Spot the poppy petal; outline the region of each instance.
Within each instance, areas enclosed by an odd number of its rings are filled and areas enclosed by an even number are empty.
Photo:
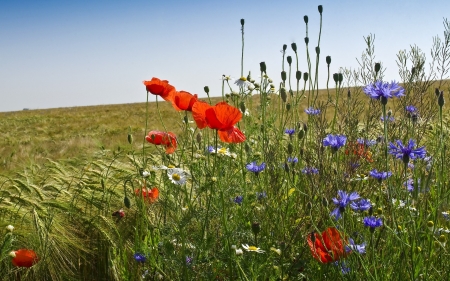
[[[180,92],[175,92],[173,102],[172,104],[175,109],[179,111],[184,110],[188,111],[192,111],[192,107],[193,105],[197,100],[197,95],[193,95],[188,92],[184,91],[178,91]]]
[[[169,84],[167,80],[161,80],[158,78],[153,77],[150,81],[143,81],[144,85],[146,86],[146,90],[154,95],[156,95],[161,96],[164,100],[168,101],[172,101],[173,100],[173,96],[175,92],[175,87]]]
[[[146,137],[147,142],[157,145],[161,145],[163,141],[163,138],[165,133],[160,131],[150,131]]]
[[[338,260],[346,255],[346,252],[344,248],[343,241],[339,232],[336,228],[332,227],[330,227],[325,230],[322,234],[322,238],[324,242],[325,246],[327,250],[332,252],[334,257],[334,260]]]
[[[17,267],[30,267],[34,264],[39,260],[36,254],[33,250],[24,249],[20,249],[20,250],[15,251],[15,256],[12,260],[12,264]]]
[[[201,101],[197,101],[193,104],[192,109],[192,114],[195,121],[199,129],[203,129],[204,128],[208,125],[206,120],[205,111],[211,107],[208,103]]]
[[[177,146],[177,140],[175,134],[171,133],[173,132],[168,132],[166,136],[166,140],[167,140],[165,144],[166,148],[166,152],[167,154],[171,154],[176,150]]]
[[[314,258],[320,262],[325,263],[332,262],[333,258],[331,257],[322,243],[320,234],[316,233],[310,235],[308,235],[307,242]],[[314,244],[311,239],[311,235],[314,235]]]
[[[216,129],[227,129],[232,127],[242,118],[242,114],[239,109],[232,106],[225,102],[220,102],[214,106],[214,110],[215,118],[214,118],[207,113],[207,119],[209,124],[211,128]],[[210,123],[210,119],[211,117],[211,121],[216,123]]]
[[[219,130],[218,133],[219,136],[222,141],[228,143],[240,143],[245,141],[246,139],[245,135],[236,127],[234,127],[228,130]]]

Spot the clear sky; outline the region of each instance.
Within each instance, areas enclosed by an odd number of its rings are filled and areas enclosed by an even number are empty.
[[[244,73],[251,71],[254,78],[259,77],[259,62],[266,61],[269,76],[276,82],[280,80],[282,44],[289,45],[287,55],[294,55],[289,44],[296,42],[299,49],[300,69],[303,73],[306,69],[304,37],[305,33],[304,14],[309,16],[310,51],[314,52],[318,37],[319,17],[317,6],[323,5],[323,21],[319,86],[325,87],[327,70],[325,60],[326,55],[332,56],[331,73],[338,72],[339,67],[357,68],[356,58],[360,57],[365,48],[364,37],[375,33],[375,57],[387,67],[385,74],[387,80],[400,80],[395,60],[398,51],[416,44],[429,56],[434,36],[443,37],[443,18],[450,18],[450,0],[420,1],[391,1],[332,0],[316,1],[288,0],[222,1],[208,0],[120,1],[116,0],[102,1],[48,1],[44,0],[36,1],[2,0],[0,4],[0,111],[107,104],[144,102],[146,94],[142,81],[156,77],[167,80],[179,90],[184,90],[204,96],[203,87],[208,84],[212,96],[221,96],[221,76],[225,74],[240,78],[241,42],[240,19],[245,18],[245,36]]]

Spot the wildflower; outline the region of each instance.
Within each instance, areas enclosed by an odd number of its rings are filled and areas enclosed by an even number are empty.
[[[6,230],[10,232],[12,232],[14,230],[14,226],[10,225],[8,225],[7,227],[6,225]]]
[[[295,133],[295,129],[294,128],[292,129],[286,129],[285,132],[287,134],[291,137]]]
[[[386,117],[388,119],[385,119],[389,122],[395,122],[395,118],[392,116]],[[381,116],[380,119],[380,121],[384,122],[384,120],[385,120],[383,116]]]
[[[281,250],[273,247],[271,247],[270,250],[278,254],[279,255],[281,255]]]
[[[197,95],[197,94],[193,95],[188,92],[184,91],[176,91],[173,96],[173,100],[172,105],[177,111],[181,111],[183,110],[188,111],[192,111],[192,107],[197,100],[198,100]]]
[[[243,255],[243,250],[240,248],[238,248],[235,250],[236,254],[237,255]]]
[[[173,97],[175,92],[175,88],[171,85],[169,84],[167,80],[161,80],[157,78],[153,77],[152,80],[148,81],[143,81],[143,82],[146,87],[147,92],[149,92],[154,95],[161,96],[164,100],[169,101],[173,101]]]
[[[296,157],[288,157],[287,160],[287,162],[295,164],[298,163],[298,158]]]
[[[363,254],[367,252],[366,251],[365,246],[366,246],[365,242],[359,245],[355,244],[354,240],[351,238],[349,238],[349,244],[345,246],[346,253],[347,252],[355,251],[359,253],[359,254]]]
[[[377,169],[374,169],[369,172],[369,174],[370,176],[376,179],[380,182],[386,179],[392,175],[392,172],[388,171],[389,172],[378,172]]]
[[[425,148],[423,146],[418,148],[415,148],[416,145],[414,140],[410,139],[407,145],[405,147],[400,139],[396,141],[397,145],[396,147],[393,143],[389,143],[389,153],[399,159],[402,159],[405,164],[409,162],[409,159],[425,158],[426,154]]]
[[[188,256],[186,256],[185,261],[186,265],[189,266],[192,264],[193,258]]]
[[[185,171],[179,168],[173,168],[167,170],[167,174],[169,178],[172,182],[173,183],[178,185],[182,185],[186,183],[188,175]]]
[[[261,199],[267,198],[267,194],[264,190],[263,192],[258,192],[257,191],[256,196],[258,200],[263,200]]]
[[[366,199],[362,199],[358,201],[354,201],[350,203],[350,208],[351,208],[355,211],[360,211],[360,212],[368,210],[372,207],[372,205],[370,201]]]
[[[450,219],[450,211],[444,211],[440,213],[443,215],[444,219],[446,219],[448,222]]]
[[[330,146],[333,150],[335,152],[341,147],[345,145],[347,139],[346,136],[342,135],[336,135],[328,134],[323,140],[323,145],[326,146]]]
[[[405,207],[405,202],[402,200],[393,198],[392,200],[392,204],[397,207],[401,208]]]
[[[310,108],[305,109],[305,113],[307,113],[309,115],[317,115],[321,113],[321,110],[320,109],[316,109],[312,107],[308,107]]]
[[[150,189],[143,187],[143,188],[135,190],[135,194],[138,196],[140,193],[142,197],[150,203],[153,203],[157,199],[159,195],[159,191],[158,188],[154,187],[151,189]]]
[[[175,134],[171,132],[154,131],[150,131],[146,137],[146,141],[155,145],[164,145],[166,148],[166,154],[171,154],[176,150],[177,146],[177,140]]]
[[[358,138],[357,141],[359,144],[363,144],[369,147],[374,145],[378,142],[375,140],[367,140],[363,138]]]
[[[415,189],[414,182],[415,181],[411,178],[407,179],[403,184],[403,186],[405,186],[408,192],[413,192]],[[418,179],[417,184],[420,185],[420,179]],[[423,190],[418,190],[421,191],[425,191]]]
[[[427,224],[428,229],[431,231],[435,230],[434,229],[434,222],[432,221],[428,221]]]
[[[375,228],[380,227],[384,224],[383,223],[381,218],[377,218],[373,216],[368,216],[370,217],[365,217],[363,220],[363,222],[365,226],[370,227],[370,229],[372,232],[376,229]]]
[[[145,178],[149,177],[150,173],[147,171],[143,171],[142,173],[142,177]]]
[[[416,113],[417,112],[417,108],[411,105],[409,105],[405,107],[406,112],[412,114],[412,113]]]
[[[251,84],[247,79],[246,77],[240,77],[239,79],[235,80],[234,84],[240,87],[244,87],[245,88],[251,85]]]
[[[339,200],[338,198],[334,198],[332,199],[333,203],[337,206],[331,213],[331,216],[334,216],[336,220],[340,219],[341,215],[341,213],[345,211],[345,207],[352,201],[359,199],[360,197],[357,192],[353,192],[349,194],[344,191],[340,190],[338,190],[338,194]]]
[[[265,251],[255,246],[248,246],[248,244],[242,244],[242,246],[246,251],[260,253],[264,253]]]
[[[363,90],[369,97],[377,100],[381,100],[383,104],[386,104],[388,98],[399,97],[404,96],[404,91],[405,91],[403,87],[399,86],[397,82],[393,81],[389,84],[388,82],[384,83],[381,81],[376,81],[375,83],[367,85],[367,86],[363,88]]]
[[[234,203],[235,203],[239,205],[241,205],[243,201],[243,196],[237,196],[233,199]]]
[[[247,170],[256,174],[257,175],[262,171],[265,169],[266,165],[264,162],[260,165],[257,164],[256,161],[255,161],[246,165]]]
[[[135,253],[134,255],[134,259],[138,262],[141,263],[145,263],[146,259],[146,256],[143,254],[139,253]]]
[[[339,263],[337,260],[336,262],[332,263],[336,266],[340,267],[342,274],[347,274],[352,270],[349,267],[348,268],[345,262],[343,262]]]
[[[307,236],[307,242],[311,251],[313,257],[320,262],[325,263],[333,262],[345,257],[347,253],[345,252],[344,245],[344,241],[341,236],[338,230],[333,227],[329,227],[321,234],[313,232]]]
[[[372,155],[372,153],[369,148],[364,145],[364,141],[362,144],[358,140],[357,142],[351,141],[353,142],[349,142],[348,146],[345,151],[345,154],[353,156],[353,161],[357,161],[361,158],[365,159],[366,160],[371,163],[373,162]]]
[[[25,267],[29,268],[30,267],[39,261],[39,258],[38,258],[36,253],[32,250],[26,249],[20,249],[16,251],[12,251],[9,255],[13,257],[12,262],[12,264],[17,267]]]
[[[124,213],[123,209],[120,209],[120,210],[113,212],[112,215],[113,217],[117,217],[119,219],[123,218],[125,215],[125,211]]]
[[[198,127],[202,129],[208,126],[209,128],[218,130],[218,135],[223,142],[232,143],[239,143],[245,141],[245,136],[235,125],[242,117],[240,110],[224,102],[220,102],[214,106],[211,106],[204,102],[198,101],[193,104],[192,111],[193,117]]]
[[[319,170],[317,168],[313,167],[307,167],[303,168],[301,172],[304,174],[308,175],[317,174],[319,173]]]

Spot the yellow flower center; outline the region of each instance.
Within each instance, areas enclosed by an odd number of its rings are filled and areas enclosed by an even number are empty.
[[[244,76],[240,77],[240,80],[243,81],[247,81],[246,77],[242,77]]]
[[[248,249],[250,251],[256,251],[259,249],[257,247],[253,246],[249,246]]]
[[[218,153],[222,154],[226,154],[227,150],[227,149],[223,147],[219,149],[218,152]]]
[[[176,181],[179,181],[181,178],[179,174],[174,173],[172,176],[172,179]]]
[[[175,168],[175,166],[173,165],[168,165],[168,168]]]

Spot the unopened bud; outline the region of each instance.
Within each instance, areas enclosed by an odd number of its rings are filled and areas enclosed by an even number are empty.
[[[287,149],[288,150],[288,154],[292,154],[293,152],[293,147],[292,143],[289,143]]]
[[[350,100],[351,96],[351,92],[352,91],[348,90],[347,95],[347,96]]]
[[[240,22],[243,27],[245,23],[245,20],[243,19],[241,19]]]
[[[318,6],[318,10],[320,14],[321,15],[323,11],[323,7],[324,6],[320,5]]]
[[[296,79],[297,81],[301,79],[301,76],[302,72],[298,70],[296,72]]]
[[[337,73],[334,73],[333,75],[333,79],[336,84],[338,83],[339,78]]]
[[[436,97],[439,97],[440,93],[439,89],[437,88],[435,88],[435,93]]]
[[[444,103],[444,92],[442,91],[441,90],[438,98],[438,103],[439,107],[443,107]]]
[[[240,102],[239,106],[242,113],[245,113],[246,109],[245,103],[244,102]]]
[[[204,88],[205,93],[209,94],[209,88],[210,87],[206,86]]]
[[[383,209],[382,208],[378,208],[377,210],[377,214],[380,215],[384,214],[383,213]]]
[[[326,58],[326,62],[329,66],[331,62],[331,56],[327,56]]]
[[[291,109],[291,105],[292,104],[288,103],[286,105],[286,110],[289,111]]]
[[[380,71],[381,65],[380,63],[375,63],[375,72],[378,73]]]
[[[286,90],[283,86],[280,90],[280,96],[283,102],[286,102],[287,98],[287,95]]]
[[[308,81],[308,76],[309,76],[308,72],[304,72],[303,74],[303,78],[305,82]]]
[[[320,53],[320,48],[318,45],[315,49],[317,55],[321,54]]]
[[[297,50],[297,46],[295,42],[291,44],[292,51],[293,50],[296,54]]]
[[[287,56],[287,61],[289,65],[292,63],[292,57],[291,56]]]
[[[266,66],[265,62],[261,62],[260,65],[260,71],[265,73],[266,71]]]
[[[308,17],[306,14],[304,17],[304,21],[307,25],[308,23]]]
[[[341,84],[343,80],[343,74],[342,73],[338,73],[338,78],[339,84]]]
[[[202,141],[202,135],[200,131],[199,133],[197,133],[196,137],[196,141],[200,144]]]
[[[305,37],[304,40],[306,45],[310,44],[309,43],[309,37]]]
[[[285,43],[283,46],[283,51],[286,51],[287,47],[287,45]]]
[[[287,72],[283,71],[281,73],[281,78],[283,81],[284,82],[285,81],[287,77],[286,78],[286,73]]]
[[[124,205],[128,208],[132,207],[131,206],[131,202],[130,199],[126,196],[125,195],[124,201]]]
[[[303,139],[304,135],[305,135],[305,131],[303,129],[299,130],[298,135],[299,140],[300,139]]]
[[[253,222],[251,226],[253,233],[256,235],[260,232],[261,228],[259,223],[257,222]]]

